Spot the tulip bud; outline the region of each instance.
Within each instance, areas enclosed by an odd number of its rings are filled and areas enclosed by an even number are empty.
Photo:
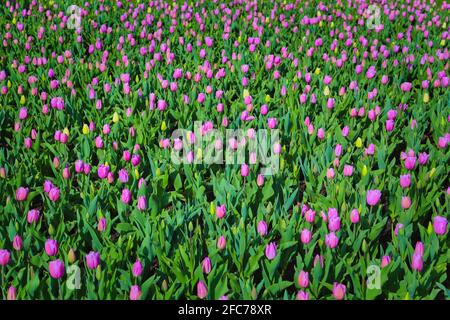
[[[166,279],[164,279],[162,283],[161,288],[163,292],[166,292],[168,288],[168,285]]]
[[[6,171],[4,167],[1,167],[0,170],[0,177],[2,178],[6,178]]]
[[[226,245],[226,238],[224,236],[220,236],[217,241],[217,247],[220,251],[221,250],[225,249]]]
[[[7,296],[7,300],[16,300],[17,298],[17,291],[15,287],[11,286],[10,286],[8,290]]]
[[[206,286],[203,281],[199,281],[197,284],[197,295],[200,299],[204,299],[208,294],[208,290]]]
[[[99,282],[101,279],[101,267],[99,264],[96,269],[96,278]]]
[[[76,261],[76,256],[74,251],[71,247],[68,253],[68,262],[72,264]]]
[[[132,272],[135,277],[139,277],[142,273],[143,272],[143,268],[141,263],[139,259],[137,259],[135,263],[134,263],[132,268]]]
[[[19,235],[15,235],[13,239],[13,247],[16,251],[20,251],[22,249],[23,243],[22,239]]]
[[[298,285],[303,288],[307,288],[309,285],[309,273],[302,270],[299,274],[298,277]]]

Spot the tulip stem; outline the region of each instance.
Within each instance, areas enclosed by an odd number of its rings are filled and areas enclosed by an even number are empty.
[[[3,265],[1,268],[1,274],[2,282],[1,286],[2,290],[2,297],[4,301],[5,299],[5,292],[4,288],[6,288],[5,282],[4,267]]]
[[[61,279],[58,279],[58,290],[59,300],[62,300],[62,294],[61,283]]]
[[[96,284],[95,283],[96,279],[95,275],[95,271],[94,270],[96,269],[92,269],[93,283],[92,281],[93,287],[92,297],[96,296],[95,295],[95,288]]]

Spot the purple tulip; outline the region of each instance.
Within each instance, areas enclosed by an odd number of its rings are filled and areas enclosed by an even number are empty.
[[[132,269],[132,273],[134,277],[140,277],[143,271],[143,267],[139,259],[137,259],[135,263],[133,265]]]
[[[343,172],[344,176],[352,176],[353,174],[353,166],[349,165],[344,165],[344,170]]]
[[[433,222],[433,226],[434,232],[438,235],[444,235],[447,231],[447,226],[448,222],[446,218],[442,216],[435,216]]]
[[[368,190],[366,194],[366,198],[367,204],[371,206],[375,206],[379,201],[381,197],[381,191],[377,190]]]
[[[76,173],[80,173],[83,172],[84,168],[84,164],[82,160],[76,160],[75,163],[75,171]]]
[[[221,250],[225,249],[226,245],[226,238],[224,236],[220,236],[217,241],[217,247],[220,251]]]
[[[7,300],[12,301],[17,299],[17,291],[15,287],[11,286],[8,289],[7,296]]]
[[[205,257],[203,260],[201,266],[202,264],[202,270],[205,274],[209,274],[211,271],[211,261],[209,257]]]
[[[334,282],[333,287],[333,296],[336,300],[340,300],[344,299],[346,292],[346,286],[343,284],[338,283]]]
[[[307,244],[311,241],[312,235],[311,231],[307,229],[303,229],[301,233],[301,241],[303,244]]]
[[[130,297],[130,300],[139,300],[141,295],[141,290],[139,286],[138,285],[135,285],[131,286],[129,297]]]
[[[249,173],[249,167],[248,165],[244,163],[244,164],[241,165],[241,176],[243,177],[247,177]]]
[[[130,202],[132,197],[131,192],[129,189],[123,189],[122,191],[121,198],[123,203],[125,204],[129,204]]]
[[[49,264],[49,272],[52,278],[56,279],[60,279],[64,274],[65,268],[64,263],[59,259],[52,261]]]
[[[197,295],[200,299],[204,299],[208,294],[208,290],[204,282],[203,281],[199,281],[197,284]]]
[[[124,184],[128,182],[129,178],[129,177],[128,173],[126,169],[121,169],[118,174],[120,182]]]
[[[386,255],[382,257],[381,262],[381,268],[384,268],[390,264],[391,260],[390,256]]]
[[[59,188],[55,187],[52,187],[48,194],[50,200],[54,202],[58,201],[60,197],[60,192]]]
[[[265,237],[263,236],[267,235],[268,230],[267,225],[265,221],[259,221],[257,227],[257,232],[261,235],[259,236]]]
[[[147,209],[147,200],[145,196],[140,196],[139,195],[138,200],[137,206],[138,210],[143,211]]]
[[[405,189],[406,188],[410,187],[411,182],[411,178],[410,174],[405,174],[407,175],[400,175],[400,186]]]
[[[18,235],[15,235],[13,239],[13,247],[16,251],[20,251],[21,250],[23,246],[23,242],[22,238]]]
[[[307,288],[309,285],[309,273],[302,270],[299,274],[298,277],[298,285],[302,288]]]
[[[421,272],[423,268],[423,257],[422,255],[418,253],[414,253],[413,255],[411,264],[412,270],[416,270],[419,272]]]
[[[358,209],[353,209],[350,214],[350,221],[354,224],[358,223],[360,221],[360,217]]]
[[[45,251],[48,256],[53,256],[57,254],[58,252],[58,245],[57,241],[52,239],[48,239],[45,243]]]
[[[135,166],[139,165],[139,164],[141,160],[140,155],[138,154],[134,154],[131,159],[131,162],[133,166]]]
[[[29,189],[24,187],[19,187],[16,191],[16,200],[19,201],[25,201],[27,199],[29,191]]]
[[[4,249],[0,249],[0,266],[5,266],[9,263],[10,257],[10,252],[8,250]]]
[[[298,291],[297,295],[296,296],[296,300],[309,300],[309,294],[307,292],[303,291]]]
[[[39,210],[35,209],[32,209],[28,211],[27,216],[27,220],[29,224],[31,224],[38,221],[40,217],[40,213]]]
[[[339,230],[340,228],[340,218],[336,216],[337,217],[332,217],[330,218],[328,223],[328,227],[331,232],[335,232]]]
[[[109,171],[109,166],[106,166],[102,164],[103,165],[99,165],[98,168],[97,172],[100,179],[104,179],[107,178]]]
[[[416,242],[414,254],[415,253],[423,256],[424,252],[424,246],[422,242],[421,241],[417,241],[419,242]]]
[[[224,218],[226,215],[226,208],[224,204],[223,204],[219,206],[216,206],[216,217],[220,219]]]
[[[325,242],[326,246],[333,249],[334,248],[338,245],[339,241],[338,237],[336,236],[334,232],[331,232],[325,236]]]
[[[97,267],[100,263],[100,255],[98,252],[90,251],[88,255],[86,255],[86,263],[88,268],[91,269],[96,269]]]
[[[314,268],[318,262],[319,264],[320,262],[320,267],[323,268],[323,258],[320,254],[316,254],[316,256],[314,258],[314,264],[313,262]]]
[[[424,165],[428,162],[429,156],[426,152],[422,152],[424,153],[419,153],[419,158],[418,156],[419,163],[420,165]]]
[[[272,260],[276,257],[277,251],[277,246],[275,242],[271,242],[266,246],[265,250],[265,254],[267,258],[267,259]]]

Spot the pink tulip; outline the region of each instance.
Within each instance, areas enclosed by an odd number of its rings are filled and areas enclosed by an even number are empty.
[[[204,299],[208,294],[208,290],[204,282],[203,281],[199,281],[197,284],[197,295],[200,299]]]
[[[266,247],[265,252],[265,256],[266,254],[267,259],[272,260],[276,257],[277,251],[277,246],[275,242],[270,242]]]
[[[367,204],[371,206],[375,206],[379,201],[381,197],[381,191],[377,190],[368,190],[366,194],[366,198]]]
[[[45,243],[45,251],[48,256],[53,256],[57,254],[58,252],[58,245],[57,241],[52,239],[48,239]]]
[[[311,231],[307,229],[303,229],[301,233],[301,242],[304,244],[308,244],[311,240],[312,236]]]
[[[340,300],[344,299],[346,292],[346,287],[344,284],[336,283],[336,281],[333,285],[333,295],[336,300]]]
[[[64,274],[65,269],[64,262],[59,259],[52,261],[49,264],[49,272],[51,277],[55,279],[60,279]]]
[[[97,252],[92,251],[87,254],[86,257],[86,264],[89,269],[96,269],[97,267],[100,263],[100,254]]]
[[[438,235],[444,235],[447,231],[447,226],[448,222],[446,218],[442,216],[435,216],[433,220],[433,226],[434,232]]]
[[[131,301],[132,300],[139,300],[141,295],[141,290],[139,286],[137,285],[132,285],[130,291],[129,296]]]
[[[5,266],[9,263],[10,257],[10,252],[8,250],[4,249],[0,249],[0,266]]]

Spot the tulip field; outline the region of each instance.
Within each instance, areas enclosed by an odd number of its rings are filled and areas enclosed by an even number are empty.
[[[170,1],[108,0],[4,0],[0,6],[0,299],[17,300],[357,300],[450,299],[448,221],[450,217],[450,3],[445,1],[293,0]]]

